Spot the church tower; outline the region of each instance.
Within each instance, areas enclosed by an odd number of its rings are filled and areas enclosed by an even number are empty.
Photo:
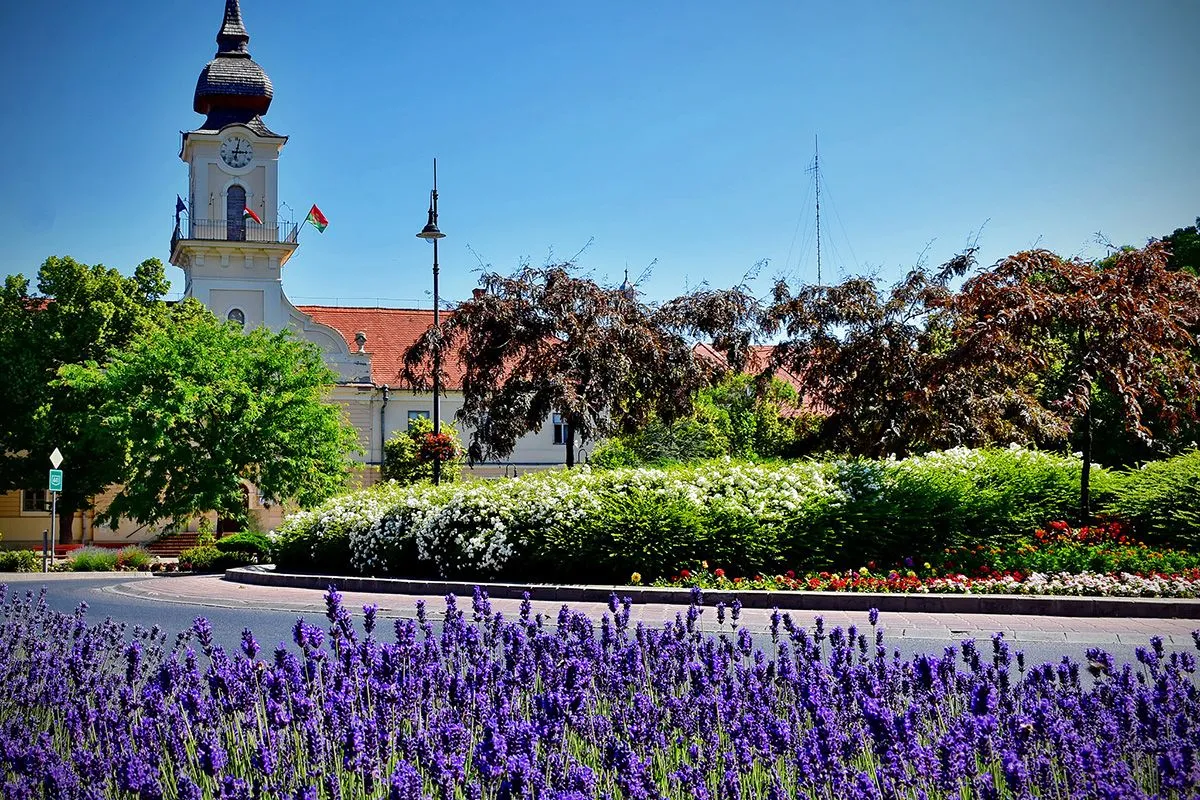
[[[216,55],[201,71],[194,93],[194,111],[207,117],[196,129],[182,133],[180,157],[189,167],[188,214],[176,227],[172,237],[170,263],[184,270],[186,296],[196,298],[221,318],[240,322],[248,329],[264,325],[276,331],[290,324],[292,306],[283,295],[280,270],[297,248],[295,224],[278,218],[278,158],[288,138],[269,129],[263,120],[272,102],[273,86],[263,69],[251,58],[248,48],[249,36],[242,19],[239,0],[226,0]]]

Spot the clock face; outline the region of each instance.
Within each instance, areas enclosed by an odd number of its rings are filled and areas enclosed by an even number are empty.
[[[239,169],[246,166],[253,159],[252,146],[249,140],[241,136],[231,136],[223,141],[220,148],[220,156],[222,161],[231,168]]]

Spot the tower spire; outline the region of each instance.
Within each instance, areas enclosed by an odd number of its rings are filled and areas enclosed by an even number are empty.
[[[226,0],[223,23],[216,40],[218,44],[218,55],[250,58],[247,46],[250,37],[244,25],[241,14],[239,0]]]
[[[198,79],[193,104],[195,112],[208,116],[203,129],[219,130],[229,124],[259,125],[268,135],[273,135],[258,118],[267,113],[273,94],[273,87],[269,78],[263,70],[251,57],[247,45],[250,38],[242,18],[239,0],[225,0],[224,16],[216,40],[218,47],[216,55],[203,69]]]

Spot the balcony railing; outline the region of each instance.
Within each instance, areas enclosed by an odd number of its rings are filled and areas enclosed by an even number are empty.
[[[172,234],[172,250],[179,240],[240,241],[263,243],[295,243],[297,239],[298,226],[295,222],[267,221],[261,224],[250,220],[211,220],[182,218]]]

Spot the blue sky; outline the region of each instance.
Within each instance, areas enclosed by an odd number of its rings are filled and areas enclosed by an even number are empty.
[[[651,299],[667,299],[702,282],[730,286],[765,259],[757,289],[779,274],[815,279],[811,166],[814,134],[821,138],[825,278],[868,271],[892,281],[923,254],[933,264],[951,256],[978,229],[985,263],[1036,244],[1070,255],[1099,256],[1094,233],[1133,245],[1192,222],[1200,212],[1200,2],[1057,0],[1053,2],[762,2],[360,3],[242,0],[252,53],[276,85],[268,125],[291,137],[280,162],[280,192],[299,220],[315,201],[332,221],[324,236],[309,229],[284,272],[285,289],[295,302],[428,306],[430,251],[414,234],[424,225],[432,156],[439,159],[443,295],[463,298],[475,284],[480,260],[506,273],[525,260],[567,259],[591,241],[578,263],[599,278],[618,282],[627,263],[634,278],[655,263],[641,290]],[[224,0],[47,1],[0,5],[0,69],[8,79],[0,137],[0,273],[34,273],[46,255],[63,254],[128,270],[147,256],[167,259],[175,194],[186,194],[187,168],[178,159],[179,133],[202,121],[190,108],[196,77],[213,52]],[[169,266],[168,275],[181,289],[183,273]]]

